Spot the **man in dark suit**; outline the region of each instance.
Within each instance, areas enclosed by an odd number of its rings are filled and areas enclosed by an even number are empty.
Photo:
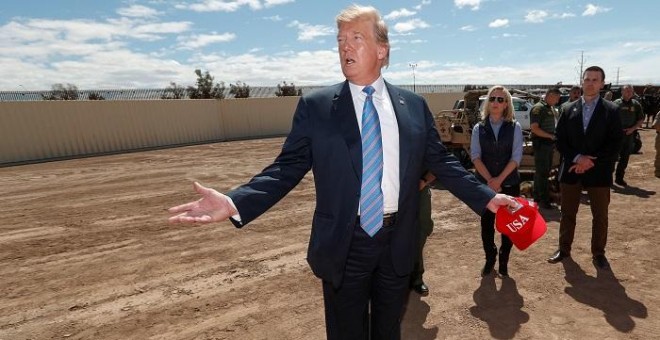
[[[294,115],[292,127],[280,154],[273,163],[250,181],[225,195],[195,183],[195,188],[202,198],[196,201],[171,208],[170,222],[207,223],[230,219],[238,227],[242,227],[269,209],[294,188],[311,168],[314,174],[316,201],[307,259],[314,274],[322,279],[328,339],[399,339],[401,318],[419,235],[417,224],[419,176],[423,168],[429,169],[441,183],[479,214],[487,208],[495,212],[500,205],[516,205],[509,196],[497,194],[477,181],[442,145],[426,102],[418,95],[398,88],[384,81],[380,69],[388,64],[389,48],[387,28],[375,8],[352,5],[337,16],[338,33],[337,37],[341,68],[347,80],[301,97]],[[377,185],[369,186],[375,178]]]
[[[559,235],[559,248],[547,261],[551,263],[556,263],[570,256],[576,223],[576,219],[582,191],[586,189],[590,201],[592,216],[592,234],[591,249],[594,265],[600,269],[609,269],[609,264],[605,256],[608,227],[608,210],[610,199],[610,188],[613,182],[612,176],[622,136],[621,121],[619,117],[619,108],[611,102],[600,98],[599,91],[604,85],[605,75],[603,69],[597,66],[591,66],[583,72],[583,96],[566,107],[556,126],[556,138],[557,148],[562,156],[559,179],[561,192],[561,217]]]

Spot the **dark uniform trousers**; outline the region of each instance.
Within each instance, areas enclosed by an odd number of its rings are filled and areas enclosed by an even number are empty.
[[[418,285],[423,283],[424,264],[423,255],[423,250],[428,236],[432,233],[434,224],[431,216],[432,212],[431,199],[431,189],[429,184],[420,191],[419,212],[420,239],[419,240],[415,263],[411,275],[411,285],[413,286]]]
[[[580,183],[576,184],[571,184],[561,183],[561,216],[559,236],[559,241],[560,251],[570,254],[575,232],[576,223],[576,219],[583,189],[586,190],[589,198],[592,217],[592,228],[591,251],[593,256],[604,255],[607,241],[608,227],[608,209],[610,201],[610,187],[590,187],[584,188]]]
[[[655,145],[656,155],[654,163],[655,171],[655,176],[660,179],[660,133],[656,132]]]
[[[535,168],[533,194],[534,199],[538,202],[551,202],[550,198],[548,184],[548,180],[552,164],[554,145],[551,141],[533,140],[534,162]]]
[[[618,162],[616,168],[615,177],[618,179],[623,179],[629,160],[629,159],[634,147],[634,133],[629,135],[624,135],[621,144],[621,149],[620,149]]]

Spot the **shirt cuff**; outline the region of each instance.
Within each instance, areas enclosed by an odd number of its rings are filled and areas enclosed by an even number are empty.
[[[240,223],[242,223],[240,215],[240,213],[238,213],[236,214],[231,216],[232,219]],[[228,200],[230,204],[234,209],[234,210],[238,211],[235,204],[231,198],[229,197],[227,197]]]

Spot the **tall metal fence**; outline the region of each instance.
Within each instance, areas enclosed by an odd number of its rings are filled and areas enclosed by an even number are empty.
[[[158,88],[156,89],[103,89],[77,90],[78,100],[89,100],[90,95],[103,97],[104,100],[159,100],[164,99],[173,92],[169,88]],[[40,101],[54,92],[47,90],[39,91],[27,91],[0,91],[0,101]],[[463,92],[469,85],[430,85],[418,84],[416,85],[398,85],[399,87],[422,94],[427,93],[452,93]],[[250,87],[250,98],[261,98],[276,97],[277,87]],[[517,84],[515,85],[504,85],[509,88],[524,89],[544,89],[555,85],[543,85]],[[325,86],[296,86],[296,89],[302,90],[303,95],[324,87]],[[230,89],[226,88],[224,93],[226,98],[234,98],[233,94],[229,93]],[[492,85],[477,85],[488,87]],[[189,99],[186,95],[183,99]]]

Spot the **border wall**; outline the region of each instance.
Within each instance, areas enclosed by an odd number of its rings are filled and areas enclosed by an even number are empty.
[[[235,140],[282,136],[288,134],[299,97],[277,97],[273,98],[258,98],[211,100],[140,100],[118,101],[28,101],[0,102],[0,166],[5,166],[134,151]],[[463,93],[429,93],[424,95],[432,112],[451,108],[456,99],[462,98]]]

